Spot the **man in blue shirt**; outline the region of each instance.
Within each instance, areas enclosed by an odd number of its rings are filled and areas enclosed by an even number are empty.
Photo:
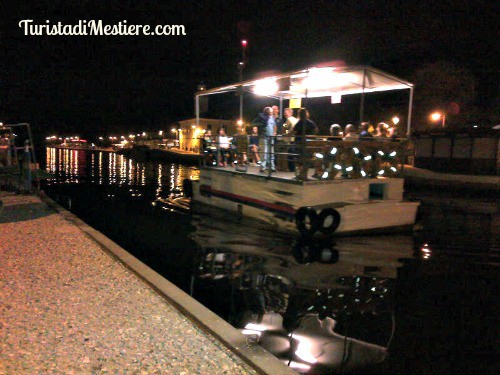
[[[269,167],[274,172],[276,171],[275,167],[274,158],[274,138],[273,138],[276,134],[276,124],[275,120],[273,116],[273,112],[271,107],[264,107],[263,113],[259,113],[256,119],[252,121],[253,126],[258,126],[261,133],[265,134],[264,143],[264,161],[262,162],[260,171],[265,172]]]

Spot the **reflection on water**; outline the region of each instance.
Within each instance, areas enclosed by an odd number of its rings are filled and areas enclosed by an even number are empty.
[[[394,289],[402,258],[413,258],[414,240],[409,236],[371,237],[328,239],[295,238],[290,244],[290,238],[271,236],[262,229],[246,225],[236,226],[203,216],[197,216],[192,219],[196,230],[192,236],[201,249],[198,265],[191,284],[191,294],[239,328],[250,343],[261,345],[297,371],[320,373],[364,371],[384,361],[395,333],[394,314]]]
[[[183,178],[198,178],[198,169],[171,163],[136,162],[115,154],[49,149],[46,155],[47,169],[55,175],[44,187],[49,195],[64,204],[66,198],[72,200],[71,210],[79,216],[246,334],[248,345],[261,345],[298,371],[316,373],[451,373],[494,373],[495,365],[491,360],[497,352],[496,336],[498,296],[496,285],[498,257],[498,214],[490,208],[496,203],[481,202],[485,209],[479,212],[456,206],[462,200],[443,199],[433,193],[423,202],[420,223],[423,230],[412,235],[400,235],[319,239],[289,238],[245,219],[239,220],[227,213],[215,213],[208,215],[188,215],[152,205],[158,198],[181,195]]]
[[[154,188],[156,199],[174,193],[180,193],[183,179],[198,179],[199,172],[196,168],[180,166],[172,163],[164,163],[138,162],[113,153],[101,152],[94,152],[83,150],[75,150],[47,148],[46,153],[47,170],[53,174],[54,178],[48,184],[78,184],[83,182],[93,185],[103,185],[121,187],[128,187],[132,197],[141,197],[141,187]]]

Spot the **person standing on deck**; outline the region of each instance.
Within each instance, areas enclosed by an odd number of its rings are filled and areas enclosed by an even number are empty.
[[[287,159],[285,153],[287,149],[285,140],[278,136],[274,141],[274,157],[276,168],[281,171],[287,170]],[[284,120],[280,116],[280,109],[277,105],[273,105],[272,108],[273,112],[273,116],[276,124],[276,135],[281,135],[285,134],[284,124]]]
[[[305,143],[307,135],[314,135],[318,134],[319,130],[316,124],[311,120],[310,121],[310,116],[309,111],[305,108],[301,108],[299,112],[299,120],[296,124],[294,128],[293,133],[295,136],[297,143]]]
[[[274,138],[273,138],[276,134],[276,124],[275,120],[273,116],[273,112],[271,107],[264,107],[263,113],[259,113],[259,115],[252,121],[252,125],[259,127],[260,132],[264,134],[264,161],[262,162],[260,171],[265,172],[269,167],[273,171],[275,171],[274,157],[273,152]]]
[[[306,151],[307,146],[306,145],[307,140],[305,139],[309,135],[313,135],[318,134],[319,130],[317,126],[310,118],[309,111],[305,108],[301,108],[299,112],[299,120],[296,124],[294,128],[293,132],[297,146],[297,151],[299,158],[300,169],[297,177],[302,180],[307,180],[307,172],[309,164],[308,157]]]
[[[298,119],[293,116],[293,108],[286,108],[284,111],[284,116],[286,120],[284,124],[284,133],[289,137],[285,140],[289,143],[288,151],[287,163],[288,171],[295,171],[294,157],[293,155],[296,151],[294,143],[295,140],[294,137],[290,137],[298,120]]]
[[[276,125],[276,134],[282,134],[284,133],[283,126],[283,120],[280,116],[280,110],[278,106],[277,105],[273,105],[275,106],[272,106],[273,115]]]
[[[284,116],[286,120],[283,126],[284,126],[285,134],[291,134],[293,130],[295,125],[298,121],[298,119],[293,116],[293,109],[291,108],[286,108],[284,111]],[[292,140],[293,142],[293,137]]]

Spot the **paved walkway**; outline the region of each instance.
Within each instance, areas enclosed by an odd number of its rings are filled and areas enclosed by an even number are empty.
[[[197,327],[143,281],[107,253],[76,226],[35,197],[29,196],[4,195],[0,195],[4,207],[0,214],[0,374],[92,373],[139,374],[247,374],[256,372],[213,337]]]

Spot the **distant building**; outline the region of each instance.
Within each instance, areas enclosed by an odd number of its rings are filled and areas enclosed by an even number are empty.
[[[196,124],[196,118],[192,118],[177,122],[177,127],[174,126],[171,128],[176,130],[174,133],[176,134],[179,140],[180,150],[199,152],[200,148],[200,138],[202,138],[206,130],[210,129],[213,136],[217,135],[217,130],[221,127],[225,127],[227,135],[234,135],[237,131],[237,125],[235,121],[218,119],[200,118],[197,126]]]

